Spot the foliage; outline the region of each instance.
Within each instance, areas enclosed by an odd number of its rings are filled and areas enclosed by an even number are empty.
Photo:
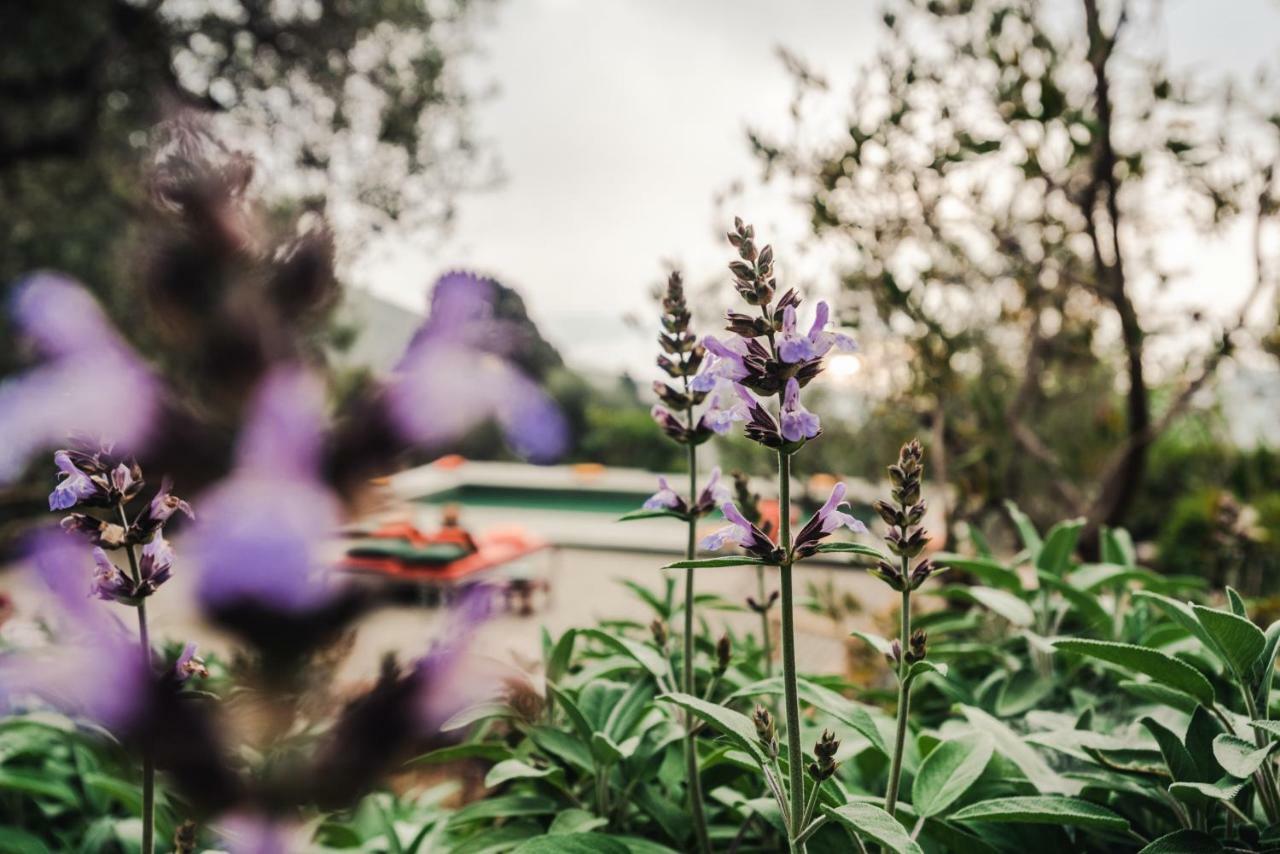
[[[885,337],[867,352],[883,375],[884,410],[923,418],[932,431],[936,472],[957,487],[955,518],[978,522],[996,515],[1002,498],[1017,498],[1042,523],[1063,515],[1085,515],[1091,526],[1127,520],[1142,486],[1149,444],[1177,419],[1226,358],[1267,333],[1268,327],[1251,328],[1248,314],[1275,287],[1262,241],[1253,243],[1255,276],[1243,305],[1221,306],[1207,292],[1203,311],[1138,295],[1140,280],[1170,285],[1184,275],[1161,261],[1158,245],[1183,228],[1206,234],[1235,226],[1266,236],[1275,229],[1274,170],[1279,149],[1267,77],[1252,86],[1219,85],[1172,70],[1144,36],[1161,11],[1159,2],[1047,4],[1028,0],[900,1],[885,5],[876,60],[859,74],[851,92],[830,93],[822,75],[791,54],[783,56],[797,83],[790,133],[753,133],[750,140],[766,173],[795,183],[817,236],[839,251],[847,300],[859,314],[864,336],[877,328]],[[1156,380],[1160,341],[1192,337],[1208,342],[1182,364],[1163,365],[1177,379],[1165,387]],[[830,124],[832,111],[848,113],[845,121]]]
[[[1014,558],[934,556],[979,586],[955,584],[939,592],[951,605],[919,614],[915,622],[930,631],[929,659],[943,665],[921,676],[904,764],[907,780],[896,823],[871,804],[886,781],[891,717],[864,699],[871,691],[836,679],[801,677],[806,743],[827,727],[842,731],[838,786],[821,796],[828,821],[807,840],[809,852],[849,850],[843,826],[870,843],[902,850],[1133,850],[1158,841],[1213,839],[1252,851],[1266,842],[1276,804],[1271,684],[1280,623],[1264,632],[1239,615],[1243,604],[1231,593],[1227,608],[1186,605],[1186,596],[1198,597],[1196,581],[1168,579],[1133,563],[1124,531],[1107,532],[1105,562],[1079,563],[1060,547],[1079,523],[1042,534],[1028,527],[1026,548]],[[620,837],[642,837],[684,851],[689,827],[679,804],[682,782],[677,706],[694,711],[712,841],[716,849],[778,850],[781,826],[757,764],[768,760],[749,715],[755,700],[779,695],[778,679],[765,679],[759,649],[736,638],[734,662],[720,678],[699,663],[697,697],[669,692],[679,654],[656,643],[639,623],[608,623],[601,632],[572,630],[542,643],[547,702],[529,717],[509,702],[474,712],[483,717],[464,744],[422,757],[427,764],[467,757],[490,768],[491,797],[512,809],[540,804],[544,812],[525,819],[530,836],[572,820]],[[491,818],[468,832],[496,840],[504,825]],[[713,638],[705,624],[696,646],[710,656]],[[666,616],[659,595],[646,594],[659,620]]]

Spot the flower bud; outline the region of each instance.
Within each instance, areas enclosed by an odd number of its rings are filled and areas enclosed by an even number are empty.
[[[904,524],[910,526],[918,525],[926,513],[928,503],[924,501],[920,501],[916,503],[907,511]]]
[[[899,639],[894,639],[890,645],[890,650],[886,655],[886,659],[891,666],[897,667],[902,658],[902,648]]]
[[[715,672],[717,676],[722,675],[726,672],[731,661],[732,653],[732,647],[731,642],[727,634],[721,636],[716,646],[716,652],[717,660]]]
[[[779,591],[776,590],[771,592],[764,603],[760,603],[753,597],[748,596],[746,601],[751,609],[757,613],[762,614],[767,613],[773,606],[779,598]]]
[[[879,499],[873,502],[873,509],[877,512],[887,525],[892,526],[900,526],[904,524],[903,518],[901,513],[892,503]],[[655,386],[660,384],[655,383]]]
[[[651,622],[649,627],[655,644],[661,649],[665,650],[669,637],[667,626],[662,620],[656,618]]]
[[[927,652],[927,633],[921,629],[916,629],[911,634],[909,640],[909,648],[906,655],[906,659],[908,663],[915,663],[925,659]]]
[[[931,560],[925,559],[918,564],[912,571],[909,577],[909,585],[912,590],[918,589],[935,571],[935,567]]]
[[[904,587],[904,582],[901,571],[886,561],[877,561],[876,566],[868,570],[870,573],[883,581],[893,589],[898,591],[902,591]],[[889,547],[893,548],[892,541]],[[891,535],[896,532],[891,532]]]
[[[771,758],[776,757],[778,752],[778,746],[775,721],[771,713],[764,706],[757,704],[753,714],[753,719],[758,737],[766,752]]]
[[[834,760],[840,744],[831,731],[824,730],[813,751],[817,761],[808,766],[809,774],[816,782],[820,783],[834,775],[839,763]]]

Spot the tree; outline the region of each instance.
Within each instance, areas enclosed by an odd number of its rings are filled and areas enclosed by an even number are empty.
[[[246,0],[162,4],[159,0],[50,0],[5,4],[0,11],[0,197],[7,229],[0,243],[0,280],[7,281],[35,267],[57,267],[103,290],[124,277],[129,257],[121,224],[134,221],[149,201],[143,162],[155,148],[154,125],[193,111],[206,117],[214,133],[253,155],[271,174],[272,201],[294,213],[302,209],[323,210],[339,236],[355,243],[390,227],[435,228],[449,223],[456,193],[475,181],[481,152],[471,138],[467,122],[469,97],[457,79],[456,60],[467,48],[467,29],[481,0],[316,0],[294,3]],[[122,309],[128,298],[117,294],[114,308]]]
[[[867,325],[904,344],[883,361],[903,375],[886,407],[897,412],[913,405],[932,428],[934,466],[959,488],[955,517],[975,519],[1011,496],[1032,504],[1043,517],[1082,513],[1092,525],[1122,523],[1144,474],[1148,449],[1252,332],[1249,322],[1275,282],[1264,255],[1265,233],[1276,226],[1277,197],[1273,179],[1280,122],[1236,91],[1181,79],[1145,49],[1143,34],[1160,4],[1083,0],[1073,8],[1027,0],[901,0],[884,14],[885,47],[855,85],[847,128],[835,135],[814,129],[826,83],[795,57],[786,56],[798,82],[794,132],[779,140],[756,132],[750,138],[770,178],[784,173],[798,184],[817,235],[846,250],[842,279]],[[1246,222],[1253,231],[1255,279],[1243,304],[1226,313],[1163,305],[1161,296],[1181,276],[1161,256],[1161,242],[1179,229],[1218,233]],[[1186,355],[1180,363],[1158,357],[1171,351]]]

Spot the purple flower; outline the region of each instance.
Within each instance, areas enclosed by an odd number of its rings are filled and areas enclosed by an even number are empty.
[[[104,601],[128,601],[134,597],[134,586],[131,580],[115,566],[103,549],[95,547],[92,552],[95,566],[92,582],[91,593]]]
[[[754,556],[767,560],[776,558],[778,550],[774,543],[756,526],[744,517],[733,503],[725,502],[721,507],[721,511],[730,524],[715,531],[701,540],[699,547],[705,550],[720,550],[731,544],[739,546]]]
[[[140,595],[147,596],[154,592],[157,588],[171,577],[174,557],[172,548],[162,534],[157,533],[151,540],[142,547],[139,559],[139,572],[141,583]]]
[[[37,574],[51,590],[59,607],[51,619],[58,640],[45,646],[11,652],[0,657],[0,707],[13,708],[38,700],[73,715],[82,715],[112,729],[124,729],[137,722],[142,709],[147,677],[137,643],[107,609],[96,605],[84,595],[83,574],[85,555],[80,543],[53,528],[36,535],[28,552]]]
[[[135,448],[145,441],[158,410],[159,393],[156,381],[135,353],[121,340],[91,296],[80,285],[54,274],[38,274],[18,285],[10,309],[20,333],[32,340],[47,360],[30,371],[0,383],[0,483],[10,481],[22,471],[31,455],[62,442],[70,435],[89,435],[126,448]]]
[[[414,337],[388,390],[389,413],[395,426],[409,440],[434,448],[459,438],[489,418],[496,419],[513,449],[533,461],[548,461],[559,457],[567,447],[568,431],[563,415],[537,384],[506,357],[513,332],[507,326],[492,319],[495,283],[469,274],[455,273],[442,277],[434,292],[431,315]]]
[[[747,420],[749,412],[746,404],[737,391],[739,387],[729,380],[720,378],[715,381],[713,389],[707,400],[708,407],[700,418],[700,424],[715,433],[723,435],[731,429],[733,422]]]
[[[721,471],[719,467],[714,467],[711,472],[707,481],[700,492],[694,508],[695,512],[700,515],[705,514],[715,507],[728,502],[731,494],[730,490],[721,481]]]
[[[670,486],[665,477],[659,476],[658,481],[660,489],[643,503],[643,508],[649,510],[668,509],[683,513],[687,511],[687,506],[685,502]]]
[[[59,470],[59,482],[49,497],[49,507],[51,511],[65,510],[94,497],[99,493],[99,486],[73,463],[66,451],[58,451],[54,457],[55,464]]]
[[[318,550],[337,530],[339,514],[337,501],[316,475],[322,431],[324,405],[323,390],[316,378],[300,369],[279,369],[268,375],[259,388],[237,448],[237,464],[231,475],[201,500],[202,511],[188,538],[192,555],[199,570],[198,592],[205,608],[216,611],[235,604],[249,602],[284,611],[301,611],[324,605],[334,592],[323,576]]]
[[[832,347],[843,350],[856,350],[856,344],[849,336],[839,333],[827,332],[825,328],[829,320],[829,305],[824,301],[819,301],[816,307],[815,319],[808,333],[804,335],[798,334],[795,308],[789,305],[784,309],[781,336],[778,346],[778,354],[782,362],[794,364],[820,358],[826,354]]]
[[[130,534],[136,540],[144,539],[164,526],[175,513],[180,512],[194,521],[195,515],[190,503],[172,494],[172,480],[166,476],[162,481],[161,487],[148,504],[132,523]]]
[[[797,558],[806,556],[816,553],[818,542],[843,527],[855,533],[864,533],[868,530],[862,522],[840,508],[848,505],[845,501],[846,485],[842,482],[837,482],[833,488],[827,501],[806,523],[797,535],[794,542],[794,550]]]
[[[799,384],[794,377],[787,381],[785,388],[783,406],[780,414],[781,434],[788,442],[797,442],[816,437],[821,431],[820,422],[818,416],[804,408],[799,399]]]
[[[701,393],[711,391],[720,379],[739,381],[749,375],[743,359],[748,353],[742,339],[735,337],[723,342],[708,334],[703,340],[703,345],[710,354],[698,375],[691,381],[690,388]]]
[[[207,678],[209,673],[204,661],[196,655],[199,646],[193,642],[189,642],[184,645],[183,651],[175,663],[173,673],[179,683],[185,682],[193,676],[197,676],[201,678]]]

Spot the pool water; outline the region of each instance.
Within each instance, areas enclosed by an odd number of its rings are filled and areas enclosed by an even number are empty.
[[[416,502],[435,506],[457,504],[467,507],[485,507],[597,513],[612,516],[618,516],[640,508],[650,494],[626,491],[560,489],[476,485],[465,485],[419,497]]]

